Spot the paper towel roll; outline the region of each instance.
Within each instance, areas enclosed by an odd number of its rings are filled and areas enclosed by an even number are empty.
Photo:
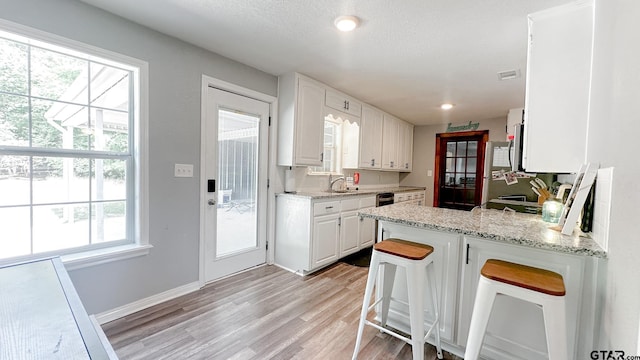
[[[290,193],[294,193],[296,192],[295,179],[295,171],[290,168],[285,170],[285,192]]]

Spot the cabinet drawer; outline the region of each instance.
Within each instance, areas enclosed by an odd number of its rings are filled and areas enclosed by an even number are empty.
[[[376,198],[372,196],[372,197],[361,198],[359,207],[360,209],[365,208],[374,207],[376,203]]]
[[[341,210],[340,205],[340,201],[330,201],[326,202],[314,203],[313,208],[314,212],[313,214],[314,216],[318,216],[336,213],[339,213]]]
[[[359,208],[360,204],[360,200],[357,198],[353,198],[351,199],[346,199],[341,201],[341,211],[357,210]]]

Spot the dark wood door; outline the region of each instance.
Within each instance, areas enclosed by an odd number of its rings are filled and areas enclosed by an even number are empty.
[[[436,141],[435,177],[434,192],[434,206],[465,210],[469,210],[481,204],[483,177],[484,165],[485,145],[488,140],[488,131],[473,131],[471,132],[449,133],[436,134]]]

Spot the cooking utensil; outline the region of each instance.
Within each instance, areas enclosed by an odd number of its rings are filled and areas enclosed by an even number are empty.
[[[539,196],[542,196],[540,192],[539,193],[538,188],[534,187],[531,188],[533,192]]]
[[[547,189],[548,187],[544,181],[538,178],[534,178],[534,179],[543,189]]]

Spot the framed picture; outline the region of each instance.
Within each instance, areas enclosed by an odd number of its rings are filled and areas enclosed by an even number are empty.
[[[578,173],[563,209],[558,225],[563,235],[570,235],[575,227],[582,209],[585,203],[587,197],[595,180],[598,168],[596,164],[588,163],[590,164],[583,165]]]

